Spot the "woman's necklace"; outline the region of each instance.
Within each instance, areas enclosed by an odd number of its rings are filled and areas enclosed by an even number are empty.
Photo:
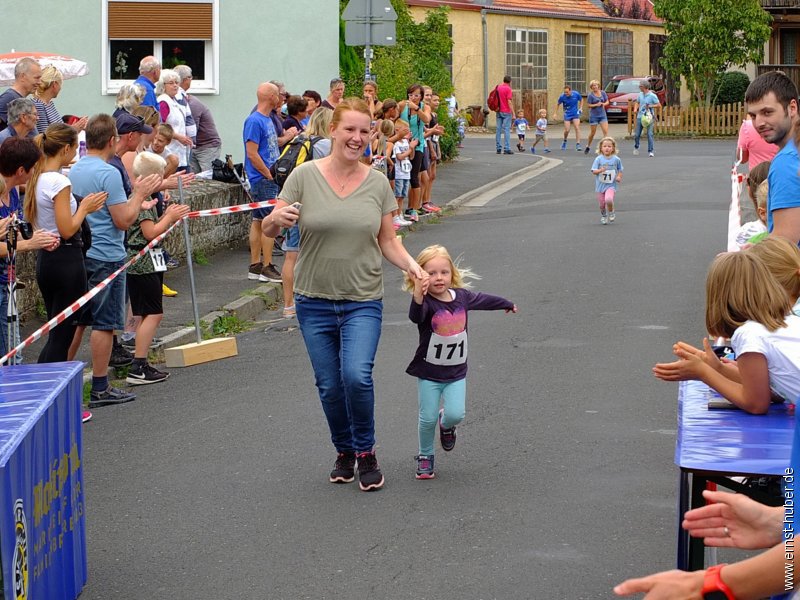
[[[349,182],[353,175],[357,170],[357,169],[352,172],[345,178],[344,182],[341,181],[337,175],[332,165],[330,171],[339,186],[339,192],[341,193]]]

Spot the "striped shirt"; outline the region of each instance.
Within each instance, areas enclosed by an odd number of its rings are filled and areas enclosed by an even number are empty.
[[[55,106],[53,102],[45,103],[37,97],[32,97],[37,110],[38,116],[36,127],[37,133],[44,133],[49,125],[56,122],[63,122],[62,118]]]

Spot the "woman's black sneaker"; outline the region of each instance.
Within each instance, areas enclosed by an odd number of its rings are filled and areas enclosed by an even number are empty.
[[[380,470],[374,451],[362,452],[356,454],[359,474],[359,486],[362,491],[376,491],[381,489],[384,484],[384,478]]]
[[[147,363],[142,364],[144,365],[133,365],[130,369],[126,378],[126,382],[133,385],[141,385],[157,383],[165,380],[169,377],[169,373],[160,371]]]
[[[354,481],[356,458],[355,452],[339,452],[334,467],[330,474],[329,481],[332,483],[349,483]]]

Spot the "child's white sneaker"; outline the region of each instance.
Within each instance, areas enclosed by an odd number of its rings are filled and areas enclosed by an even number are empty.
[[[614,222],[615,220],[615,213],[616,212],[613,211],[609,212],[608,219],[609,222]]]

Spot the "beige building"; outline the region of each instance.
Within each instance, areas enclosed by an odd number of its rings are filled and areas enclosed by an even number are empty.
[[[626,17],[611,17],[600,0],[405,0],[415,20],[422,21],[427,10],[444,5],[450,7],[449,20],[453,42],[451,66],[455,94],[462,109],[469,106],[484,107],[488,93],[507,74],[511,76],[516,107],[524,109],[529,121],[537,108],[546,107],[551,115],[555,114],[557,99],[566,84],[585,95],[592,79],[600,80],[603,88],[614,75],[663,75],[672,103],[679,102],[679,88],[658,63],[664,40],[664,29],[655,16],[647,0],[630,0],[622,3],[627,9]]]

